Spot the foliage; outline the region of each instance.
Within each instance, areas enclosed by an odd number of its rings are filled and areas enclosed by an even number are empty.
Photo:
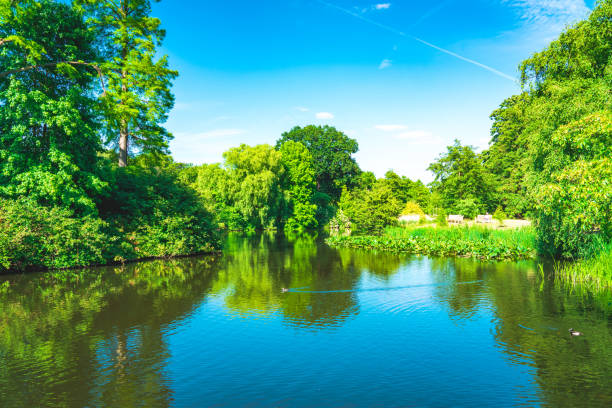
[[[538,234],[538,247],[542,253],[568,258],[589,257],[602,242],[610,242],[611,181],[610,124],[612,77],[612,1],[599,1],[588,19],[568,28],[544,50],[521,63],[521,76],[525,91],[520,95],[508,98],[494,114],[493,137],[490,149],[483,154],[485,165],[496,176],[497,196],[503,209],[514,215],[534,214]]]
[[[390,187],[382,181],[378,180],[371,189],[363,190],[355,190],[351,191],[344,189],[340,200],[339,207],[350,220],[357,231],[372,233],[381,232],[387,226],[392,225],[397,223],[398,217],[402,209],[402,203],[398,201]]]
[[[500,205],[500,207],[497,208],[493,215],[493,219],[499,221],[500,225],[503,225],[504,220],[506,219],[506,214],[505,214]]]
[[[481,158],[476,154],[472,146],[463,146],[457,139],[454,145],[447,147],[447,152],[443,154],[427,168],[435,175],[435,180],[431,185],[433,191],[439,193],[442,199],[443,208],[456,209],[459,201],[469,199],[473,200],[477,206],[482,206],[488,210],[492,206],[494,199],[492,195],[493,190],[491,177],[484,167]]]
[[[437,215],[436,218],[436,225],[439,227],[443,227],[448,226],[447,214],[446,211],[442,210],[440,210]]]
[[[352,155],[358,151],[358,146],[357,142],[331,126],[317,126],[311,125],[303,128],[298,126],[287,132],[283,133],[281,138],[276,142],[276,147],[280,148],[285,142],[290,141],[298,142],[304,145],[312,155],[317,185],[317,190],[330,196],[336,202],[340,197],[343,187],[352,188],[358,183],[358,177],[361,171]]]
[[[602,292],[609,291],[612,287],[612,244],[608,244],[606,247],[600,248],[597,254],[592,257],[571,263],[557,263],[554,268],[555,278],[563,282],[569,282],[573,285],[579,284],[588,288],[594,292]]]
[[[443,256],[465,256],[483,259],[514,260],[534,258],[535,254],[535,234],[531,228],[508,231],[498,231],[487,228],[477,227],[459,227],[441,228],[421,227],[419,228],[388,228],[382,236],[351,236],[345,237],[335,236],[328,239],[328,244],[338,247],[344,247],[381,250],[397,252],[407,252],[417,254]]]
[[[288,231],[299,231],[315,229],[318,225],[316,217],[317,205],[313,203],[314,196],[316,189],[315,171],[312,157],[310,153],[303,144],[289,140],[280,147],[280,152],[282,156],[282,162],[285,169],[289,207],[289,212],[291,216],[287,221],[285,228]]]
[[[536,194],[538,215],[536,220],[538,225],[540,246],[554,254],[570,258],[575,256],[582,257],[591,255],[594,247],[600,242],[610,242],[612,238],[612,147],[612,114],[608,112],[599,112],[557,129],[549,146],[551,147],[540,176],[542,181]]]
[[[20,270],[50,268],[63,268],[103,263],[114,256],[114,240],[108,233],[108,224],[93,216],[75,217],[69,210],[57,207],[50,208],[41,206],[31,199],[21,198],[16,200],[0,200],[0,266],[0,270]]]
[[[211,217],[192,191],[178,182],[171,170],[147,169],[133,166],[128,169],[111,168],[108,177],[112,179],[110,195],[101,198],[100,217],[93,214],[77,215],[68,209],[55,206],[45,207],[30,198],[20,198],[0,201],[0,270],[19,270],[75,267],[154,257],[165,257],[214,251],[218,246],[218,239],[212,227]]]
[[[454,206],[453,211],[465,217],[470,219],[474,219],[481,211],[481,206],[472,198],[462,199],[457,201]]]
[[[157,50],[165,36],[160,20],[151,16],[151,0],[123,0],[119,2],[112,0],[76,0],[75,4],[88,14],[88,23],[94,28],[97,40],[102,41],[100,48],[104,51],[103,60],[100,65],[107,81],[107,87],[102,96],[102,102],[107,142],[119,147],[119,166],[126,166],[131,145],[145,153],[166,153],[169,141],[172,137],[160,124],[165,122],[174,102],[174,98],[170,90],[172,80],[178,76],[177,72],[169,69],[167,56],[157,57]]]
[[[385,174],[385,178],[381,182],[388,186],[398,200],[402,202],[413,201],[422,207],[426,207],[429,203],[430,197],[430,191],[420,180],[415,182],[404,176],[398,176],[394,171],[389,171]]]
[[[54,205],[72,209],[81,213],[96,214],[96,197],[104,192],[107,186],[96,173],[97,155],[100,149],[93,109],[94,103],[88,94],[92,81],[90,73],[80,70],[70,71],[68,75],[58,66],[52,64],[0,77],[0,119],[0,196],[15,198],[27,196],[44,205]],[[9,33],[27,38],[40,46],[45,60],[58,61],[90,59],[95,55],[90,43],[92,39],[80,15],[67,5],[50,1],[41,1],[24,8],[6,24],[0,24],[0,37]],[[0,48],[0,72],[21,68],[31,62],[31,52],[12,43]]]
[[[330,220],[329,227],[331,235],[340,233],[345,234],[349,234],[351,231],[351,222],[350,220],[341,209],[336,212],[336,215]]]
[[[248,146],[243,144],[224,153],[225,162],[223,166],[217,164],[194,167],[197,174],[196,180],[192,185],[210,212],[214,213],[220,226],[235,230],[275,228],[281,225],[287,218],[287,198],[283,189],[285,183],[286,169],[282,154],[269,145]],[[293,183],[294,193],[301,199],[308,194],[308,184],[297,185]],[[309,224],[311,206],[299,214],[301,222]],[[295,182],[300,182],[300,174],[293,173]],[[288,163],[292,160],[287,156]],[[195,171],[188,168],[189,172]],[[300,206],[300,211],[305,208]]]
[[[514,216],[522,216],[530,214],[533,210],[533,204],[527,193],[526,177],[529,167],[529,156],[527,152],[529,144],[529,139],[525,130],[530,125],[526,117],[527,106],[529,98],[528,94],[524,93],[507,98],[496,111],[491,114],[491,118],[494,122],[491,129],[491,140],[489,149],[482,153],[485,168],[491,173],[495,187],[496,201],[510,214]]]
[[[424,216],[425,214],[421,208],[417,203],[413,201],[408,201],[401,214],[404,215],[416,214],[417,215]]]
[[[110,175],[113,179],[111,193],[102,201],[100,213],[104,220],[108,220],[116,229],[118,234],[126,236],[121,240],[123,251],[121,256],[131,259],[154,257],[164,257],[213,251],[218,245],[217,238],[212,225],[212,217],[191,189],[178,181],[178,171],[171,168],[154,168],[134,166],[127,168],[118,168],[113,166]]]

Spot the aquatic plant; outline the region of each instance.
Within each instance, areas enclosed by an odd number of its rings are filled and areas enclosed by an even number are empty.
[[[579,284],[594,292],[608,291],[612,289],[612,243],[604,246],[602,250],[596,255],[590,258],[585,259],[570,263],[555,263],[554,270],[555,280],[565,283]]]
[[[491,260],[512,260],[529,259],[535,257],[535,232],[531,227],[516,230],[504,231],[481,227],[439,228],[426,227],[424,228],[388,228],[382,236],[365,236],[331,237],[325,240],[330,246],[379,250],[427,255],[448,256],[460,256]]]

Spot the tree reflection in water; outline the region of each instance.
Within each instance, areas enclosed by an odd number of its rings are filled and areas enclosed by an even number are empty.
[[[316,237],[302,236],[282,237],[270,234],[228,235],[224,255],[140,263],[116,267],[7,277],[11,288],[0,292],[0,406],[171,406],[174,396],[168,366],[171,357],[168,338],[212,299],[220,299],[228,313],[248,319],[254,316],[281,320],[285,326],[302,332],[335,331],[368,311],[379,299],[405,300],[415,297],[441,307],[459,327],[484,316],[490,320],[492,339],[509,363],[530,367],[543,401],[552,406],[580,406],[586,396],[597,405],[612,405],[612,318],[610,294],[571,293],[540,274],[534,262],[512,263],[485,263],[467,259],[434,259],[386,253],[330,249]],[[361,294],[360,288],[392,287],[398,276],[404,276],[431,286],[402,292],[401,296]],[[572,338],[566,332],[571,326],[585,333],[581,338]],[[281,288],[306,288],[302,291],[283,293]],[[338,290],[346,292],[313,293]]]

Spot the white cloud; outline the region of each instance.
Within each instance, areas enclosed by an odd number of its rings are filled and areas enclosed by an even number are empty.
[[[385,125],[376,125],[375,128],[386,132],[392,132],[409,129],[408,128],[408,127],[404,125],[396,125],[392,124],[388,125],[389,124]]]
[[[392,61],[388,59],[384,59],[381,63],[380,62],[379,69],[382,69],[381,70],[392,66]]]
[[[586,5],[584,0],[503,0],[501,1],[517,9],[520,18],[530,25],[537,25],[551,30],[558,31],[562,29],[565,25],[573,23],[586,17],[590,11]]]
[[[377,10],[389,9],[391,7],[391,3],[379,3],[381,4],[377,4],[373,7]]]
[[[319,119],[333,119],[334,117],[335,116],[331,113],[327,112],[318,112],[320,113],[316,113],[316,118]]]
[[[296,107],[295,109],[301,112],[308,112],[309,110],[309,108],[303,107]]]
[[[217,129],[213,130],[199,133],[175,133],[175,138],[188,138],[192,140],[204,139],[219,138],[241,135],[246,132],[242,129]]]
[[[431,132],[420,130],[414,130],[410,131],[407,131],[395,134],[394,137],[398,139],[407,139],[411,140],[418,139],[428,139],[432,136]]]

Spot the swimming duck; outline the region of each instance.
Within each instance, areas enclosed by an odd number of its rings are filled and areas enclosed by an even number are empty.
[[[572,328],[570,328],[569,331],[570,335],[573,336],[580,336],[584,334],[580,332],[575,330]]]
[[[282,292],[284,293],[289,291],[290,290],[286,288],[282,288]]]

